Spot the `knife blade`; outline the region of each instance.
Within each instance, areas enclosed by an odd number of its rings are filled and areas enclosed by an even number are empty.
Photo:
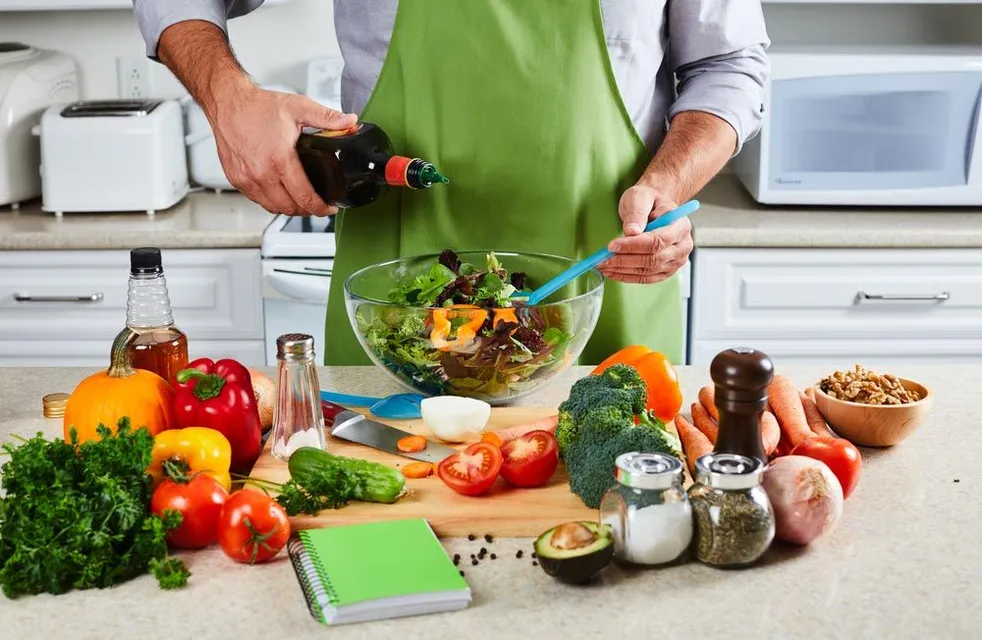
[[[360,414],[328,401],[322,399],[321,404],[328,433],[334,437],[389,453],[417,460],[436,464],[450,455],[457,453],[456,449],[428,440],[426,449],[418,452],[403,452],[398,450],[397,443],[400,439],[414,435],[413,434],[367,418]]]

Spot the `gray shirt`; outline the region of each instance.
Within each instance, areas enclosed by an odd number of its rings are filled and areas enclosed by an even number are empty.
[[[728,121],[738,135],[738,147],[759,131],[764,92],[770,69],[765,52],[768,42],[760,0],[600,0],[607,46],[618,88],[635,126],[653,153],[662,140],[667,122],[681,111],[704,111]],[[344,61],[341,101],[346,112],[361,113],[374,87],[388,48],[399,0],[334,0],[336,32]],[[159,36],[170,24],[193,19],[210,21],[225,30],[228,19],[249,13],[260,6],[263,0],[134,0],[137,22],[145,40],[148,55],[155,58]]]

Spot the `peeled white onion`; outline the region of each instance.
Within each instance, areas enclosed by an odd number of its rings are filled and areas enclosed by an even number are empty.
[[[776,538],[794,544],[805,545],[832,531],[841,517],[843,506],[843,494],[840,482],[825,463],[815,459],[798,455],[790,455],[778,458],[770,463],[764,475],[763,486],[774,509],[776,524]]]
[[[488,403],[477,399],[457,396],[437,396],[423,399],[421,403],[421,417],[426,427],[438,438],[447,442],[459,443],[480,437],[490,417],[491,408]]]

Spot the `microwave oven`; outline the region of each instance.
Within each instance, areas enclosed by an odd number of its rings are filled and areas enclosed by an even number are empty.
[[[774,49],[770,54],[772,73],[766,94],[762,129],[734,159],[734,171],[757,203],[781,205],[901,206],[982,206],[982,48],[935,47],[912,49]]]

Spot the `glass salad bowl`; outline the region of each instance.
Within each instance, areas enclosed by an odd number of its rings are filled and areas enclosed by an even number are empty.
[[[349,275],[344,287],[348,317],[359,342],[371,360],[408,388],[425,395],[457,395],[477,398],[493,404],[504,404],[539,389],[577,360],[598,323],[603,297],[603,278],[597,270],[588,271],[552,295],[545,303],[530,306],[512,295],[533,290],[571,266],[575,260],[549,255],[528,253],[448,252],[437,255],[416,256],[370,266]]]

